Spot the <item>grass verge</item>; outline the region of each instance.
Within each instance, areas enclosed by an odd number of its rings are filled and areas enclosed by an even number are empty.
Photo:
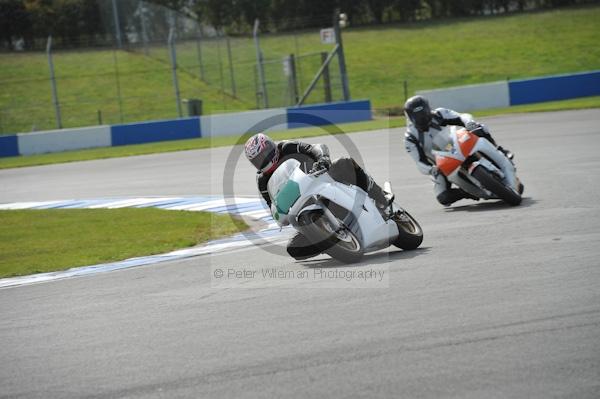
[[[177,211],[148,208],[126,208],[124,209],[7,210],[0,211],[0,278],[67,269],[73,267],[117,261],[133,257],[163,253],[180,248],[189,247],[206,241],[238,232],[247,228],[244,222],[227,216],[203,212]]]
[[[163,142],[117,147],[111,147],[56,153],[14,157],[0,158],[0,169],[12,168],[91,160],[151,154],[157,153],[190,150],[233,145],[245,139],[245,137],[232,136],[230,137],[204,138]],[[304,138],[319,136],[330,133],[340,132],[347,133],[405,126],[404,117],[398,116],[386,117],[381,115],[370,121],[338,125],[339,130],[332,130],[325,127],[303,128],[273,133],[269,135],[277,140]],[[473,112],[476,117],[480,117],[504,114],[532,112],[541,112],[593,108],[600,108],[600,96],[576,99],[517,106],[506,108]]]

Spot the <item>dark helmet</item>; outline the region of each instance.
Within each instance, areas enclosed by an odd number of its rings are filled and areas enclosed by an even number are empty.
[[[427,131],[432,118],[431,113],[431,109],[428,100],[421,96],[417,96],[410,97],[406,102],[404,108],[406,117],[415,125],[418,130],[423,131]]]
[[[260,133],[254,135],[248,139],[245,145],[245,154],[248,160],[261,172],[266,173],[270,173],[276,168],[279,157],[279,151],[276,143],[265,134]]]

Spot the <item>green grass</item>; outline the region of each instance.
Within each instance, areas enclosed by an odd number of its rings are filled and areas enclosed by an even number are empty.
[[[23,167],[110,158],[151,154],[157,153],[190,150],[233,145],[244,142],[247,136],[228,136],[230,137],[204,138],[162,142],[116,147],[110,147],[55,153],[26,156],[0,158],[0,169]],[[379,129],[401,127],[405,125],[404,117],[396,116],[385,117],[386,112],[382,111],[374,120],[370,121],[345,124],[339,124],[337,128],[327,127],[302,128],[268,134],[273,138],[277,140],[305,138],[338,133],[349,133]],[[477,111],[473,113],[476,117],[513,113],[553,111],[592,108],[600,108],[600,96],[519,106],[491,110]]]
[[[200,212],[148,209],[79,210],[75,209],[61,210],[18,210],[0,211],[0,278],[67,269],[71,267],[89,265],[122,260],[132,257],[163,253],[179,248],[189,247],[205,241],[240,231],[247,227],[243,222],[226,216]]]
[[[352,31],[345,35],[348,51],[347,58],[353,97],[372,97],[375,107],[381,107],[401,104],[403,100],[401,93],[401,82],[407,79],[410,92],[421,89],[428,89],[512,79],[600,69],[600,30],[597,25],[600,18],[600,6],[590,8],[570,9],[488,18],[470,19],[454,22],[419,24],[386,28]]]
[[[174,118],[178,117],[172,81],[172,73],[168,61],[147,57],[137,53],[122,51],[99,50],[78,52],[72,51],[56,53],[54,60],[63,127],[99,125],[98,111],[102,111],[102,124],[114,124],[141,120]],[[56,128],[46,56],[38,53],[12,53],[0,55],[0,83],[4,89],[0,92],[0,132],[14,132],[51,129]],[[183,70],[177,75],[182,98],[204,98],[204,112],[210,113],[227,109],[249,109],[250,105],[221,94],[216,87],[210,86]],[[119,84],[122,102],[118,102],[117,79],[115,72],[115,57],[119,72]]]
[[[492,17],[363,28],[350,28],[343,32],[352,98],[371,98],[374,108],[397,107],[404,103],[403,81],[408,81],[409,95],[418,90],[511,79],[600,69],[600,30],[597,23],[600,19],[600,5],[585,7]],[[54,59],[64,123],[68,127],[97,124],[97,110],[102,110],[104,123],[120,123],[114,60],[116,54],[121,86],[123,119],[127,122],[152,119],[172,118],[177,116],[167,51],[164,47],[152,47],[148,57],[141,52],[107,51],[58,52]],[[250,38],[231,39],[236,84],[239,101],[221,93],[221,77],[218,71],[218,53],[224,66],[222,83],[226,91],[232,90],[224,42],[219,49],[215,41],[205,41],[202,52],[205,60],[205,78],[211,85],[201,82],[195,43],[183,42],[177,46],[178,62],[180,67],[179,82],[183,98],[197,97],[204,100],[205,113],[255,108],[254,46]],[[38,130],[55,128],[45,54],[0,54],[0,132],[30,131],[34,127]],[[271,106],[281,105],[286,97],[285,77],[282,71],[281,58],[291,53],[302,54],[331,50],[331,46],[320,44],[317,29],[297,35],[262,35],[261,44],[266,58],[277,62],[268,64],[266,68]],[[300,60],[297,66],[301,87],[306,87],[318,67],[319,57],[315,55]],[[340,97],[339,77],[334,64],[331,68],[335,99]],[[309,101],[322,102],[322,90],[319,86]]]

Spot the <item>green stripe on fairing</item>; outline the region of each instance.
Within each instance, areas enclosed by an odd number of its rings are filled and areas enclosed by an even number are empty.
[[[300,189],[298,183],[292,180],[288,180],[288,181],[285,185],[278,193],[275,200],[275,203],[277,211],[282,214],[287,214],[289,210],[298,199],[300,196]]]

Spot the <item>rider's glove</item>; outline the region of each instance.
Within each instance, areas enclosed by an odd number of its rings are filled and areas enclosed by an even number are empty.
[[[483,125],[478,123],[474,121],[470,121],[466,123],[465,127],[468,131],[472,132],[479,129],[483,129]]]
[[[314,163],[310,172],[311,173],[321,170],[328,169],[331,165],[331,161],[329,157],[327,156],[322,156],[320,159],[315,162]]]
[[[429,174],[435,178],[438,176],[439,172],[439,170],[437,166],[432,166],[429,173],[431,173]]]

